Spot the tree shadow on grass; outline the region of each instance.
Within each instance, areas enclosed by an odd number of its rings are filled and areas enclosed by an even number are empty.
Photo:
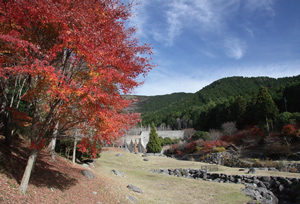
[[[51,188],[58,189],[62,191],[66,190],[74,186],[78,183],[78,178],[83,177],[81,173],[82,169],[73,167],[71,163],[66,161],[60,157],[56,157],[56,162],[52,161],[51,156],[46,150],[40,152],[38,156],[37,160],[30,178],[29,185],[34,185],[37,187],[46,187]],[[1,135],[0,140],[0,151],[2,159],[2,162],[0,162],[0,169],[4,169],[0,173],[6,174],[9,178],[14,178],[16,182],[20,184],[22,179],[23,174],[26,167],[27,161],[29,156],[30,150],[24,139],[17,138],[9,148],[4,145],[4,139]]]

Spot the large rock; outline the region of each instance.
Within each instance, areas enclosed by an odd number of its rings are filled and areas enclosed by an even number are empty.
[[[82,166],[88,169],[90,169],[90,166],[87,164],[85,162]]]
[[[181,173],[177,168],[174,172],[174,176],[181,177],[183,175]]]
[[[164,174],[169,175],[169,173],[168,169],[160,169],[159,173],[160,173]]]
[[[95,177],[94,173],[88,170],[85,170],[81,171],[82,174],[89,179],[95,179]]]
[[[260,179],[262,182],[270,182],[271,178],[272,177],[266,176],[261,176]]]
[[[256,169],[252,167],[252,168],[249,169],[248,174],[255,174],[256,173]]]
[[[259,188],[249,185],[242,191],[242,192],[254,199],[258,201],[259,203],[270,204],[278,204],[279,202],[278,198],[270,191],[265,188]]]
[[[111,174],[112,173],[116,175],[124,177],[124,172],[123,172],[116,170],[111,170]]]
[[[130,184],[126,187],[129,189],[135,192],[143,194],[143,191],[139,188],[131,184]]]
[[[133,196],[128,195],[128,196],[125,197],[134,203],[137,203],[136,197],[135,199]]]

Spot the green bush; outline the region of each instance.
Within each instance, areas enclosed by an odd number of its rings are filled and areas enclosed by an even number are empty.
[[[209,139],[210,137],[209,133],[204,131],[197,131],[193,134],[192,138],[193,140],[197,140],[202,139],[205,141]]]

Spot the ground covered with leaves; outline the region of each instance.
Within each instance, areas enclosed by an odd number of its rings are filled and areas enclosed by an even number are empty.
[[[88,203],[97,203],[101,204],[108,203],[129,203],[129,201],[121,190],[117,183],[107,177],[94,172],[96,178],[91,180],[83,176],[81,172],[85,168],[77,164],[76,165],[62,157],[56,155],[56,161],[52,160],[50,153],[46,150],[41,151],[32,174],[27,191],[25,195],[20,194],[18,190],[25,168],[30,150],[26,141],[20,138],[16,139],[11,147],[7,148],[4,144],[4,139],[1,135],[0,140],[0,203],[23,203]]]

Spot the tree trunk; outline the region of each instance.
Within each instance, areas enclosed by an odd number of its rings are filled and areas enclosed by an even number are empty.
[[[6,124],[7,118],[7,113],[6,109],[8,100],[7,96],[8,94],[8,79],[2,79],[1,84],[1,96],[0,113],[0,132],[5,135],[6,130],[7,126],[7,122]]]
[[[31,150],[26,167],[21,183],[19,187],[19,190],[21,194],[25,194],[27,189],[31,174],[33,169],[38,155],[40,151],[41,150]]]
[[[73,154],[73,159],[72,157],[73,164],[75,164],[76,156],[76,151],[77,143],[77,139],[75,136],[74,141]]]
[[[8,83],[8,79],[2,79],[0,82],[1,83],[1,87],[0,88],[2,89],[0,89],[2,93],[1,92],[1,97],[0,112],[1,114],[4,113],[7,106],[8,98],[7,99],[8,91],[9,91],[8,88],[9,84]]]
[[[58,133],[58,129],[59,123],[58,121],[55,125],[55,128],[53,133],[53,137],[51,141],[48,146],[48,150],[50,151],[52,158],[53,161],[55,161],[55,151],[56,141]]]
[[[56,141],[56,137],[55,137],[51,139],[51,141],[48,146],[48,150],[50,151],[51,155],[53,161],[57,161],[55,159],[55,151]]]

